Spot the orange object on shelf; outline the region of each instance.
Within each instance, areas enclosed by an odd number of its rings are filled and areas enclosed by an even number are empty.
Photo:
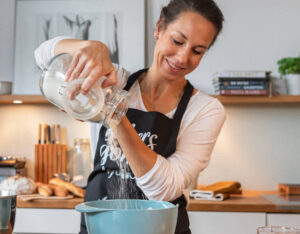
[[[233,181],[222,181],[209,185],[197,185],[197,190],[206,191],[211,191],[215,195],[219,193],[226,194],[240,194],[241,192],[241,185],[239,182]]]
[[[300,195],[300,184],[278,184],[278,192],[282,194],[291,195]]]

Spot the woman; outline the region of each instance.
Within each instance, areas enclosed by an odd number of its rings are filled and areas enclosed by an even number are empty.
[[[95,145],[98,138],[94,161],[94,170],[89,177],[85,201],[89,201],[99,199],[130,198],[164,200],[179,204],[179,214],[175,233],[190,233],[187,213],[185,208],[186,201],[183,195],[183,189],[187,187],[207,165],[216,140],[225,119],[224,109],[218,100],[203,94],[192,87],[185,77],[197,67],[202,57],[215,41],[222,28],[223,16],[220,10],[212,0],[174,0],[162,9],[160,18],[157,23],[154,35],[157,41],[154,52],[154,59],[150,68],[138,71],[128,77],[127,73],[116,65],[111,64],[108,48],[102,43],[95,41],[86,41],[64,38],[56,38],[43,43],[35,52],[36,60],[40,67],[44,66],[54,54],[71,53],[74,57],[67,75],[67,82],[82,76],[87,78],[81,88],[81,93],[86,94],[94,83],[103,75],[108,77],[101,87],[115,85],[129,91],[131,95],[129,109],[126,115],[118,125],[111,125],[110,131],[98,124],[91,124],[91,146]],[[107,146],[107,137],[112,130],[123,152],[124,160],[130,167],[129,176],[122,175],[110,149],[109,153],[102,148]],[[81,233],[86,233],[85,223],[81,224]],[[124,191],[120,192],[120,186],[125,183]]]

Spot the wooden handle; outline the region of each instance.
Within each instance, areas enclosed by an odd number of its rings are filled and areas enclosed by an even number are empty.
[[[38,127],[38,144],[39,144],[43,143],[41,141],[41,124],[39,124]]]
[[[47,139],[48,139],[47,143],[50,144],[51,144],[51,140],[52,138],[51,133],[51,129],[50,125],[47,125],[47,132],[48,136]]]
[[[54,124],[51,126],[51,137],[52,135],[51,142],[53,144],[55,144],[56,138],[56,128]]]
[[[56,127],[56,144],[60,144],[61,140],[61,131],[59,123]]]
[[[44,124],[43,130],[45,131],[43,131],[44,135],[44,144],[47,144],[48,142],[48,128],[47,124]]]

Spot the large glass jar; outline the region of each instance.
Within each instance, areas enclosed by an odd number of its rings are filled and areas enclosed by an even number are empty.
[[[88,93],[87,95],[80,94],[81,86],[85,79],[83,78],[76,79],[70,82],[65,82],[65,75],[72,61],[72,56],[69,54],[59,54],[52,59],[42,73],[40,81],[40,88],[42,93],[48,100],[59,108],[64,110],[72,117],[80,120],[94,122],[101,122],[107,127],[109,127],[109,123],[113,121],[118,124],[128,109],[128,101],[129,93],[124,90],[119,90],[114,87],[110,87],[103,89],[101,85],[105,77],[101,77],[93,86]]]
[[[89,139],[85,139],[77,138],[75,139],[74,140],[74,146],[72,150],[72,183],[78,186],[82,187],[86,186],[88,177],[92,170],[93,165]]]

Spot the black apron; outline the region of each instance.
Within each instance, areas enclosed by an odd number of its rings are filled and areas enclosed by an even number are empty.
[[[125,157],[120,149],[113,152],[108,146],[108,139],[111,131],[102,126],[100,130],[94,161],[94,169],[88,179],[88,183],[85,197],[85,201],[93,201],[99,199],[148,199],[136,184],[135,178],[129,166]],[[191,84],[187,82],[184,93],[179,103],[172,120],[160,112],[151,111],[149,112],[128,108],[127,117],[132,124],[139,135],[146,145],[157,153],[167,158],[175,152],[176,148],[176,143],[181,120],[191,96],[192,96],[193,88]],[[179,205],[178,216],[175,234],[190,234],[189,221],[186,209],[186,200],[183,194],[171,203]],[[131,75],[124,89],[128,91],[134,83],[147,69],[143,69]],[[84,217],[82,214],[81,234],[87,233],[85,223]],[[117,163],[116,156],[121,158],[121,165]]]

